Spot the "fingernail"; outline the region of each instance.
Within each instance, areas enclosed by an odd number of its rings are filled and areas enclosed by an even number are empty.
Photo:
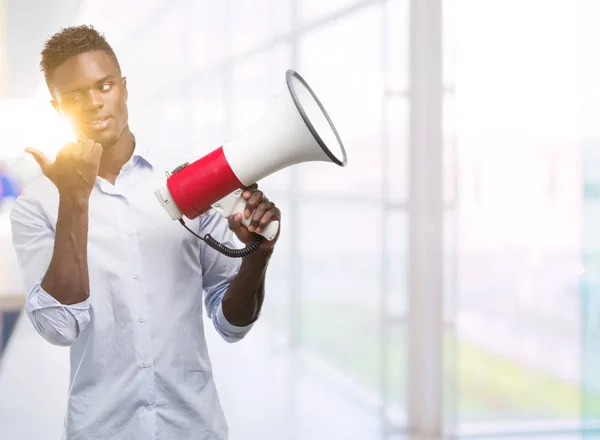
[[[261,228],[259,227],[257,227],[256,230],[257,233],[261,232]]]
[[[254,232],[254,226],[249,226],[248,229],[250,232]]]
[[[243,197],[247,197],[246,198],[250,196],[250,193],[246,191],[243,193]]]
[[[249,217],[250,216],[250,212],[247,208],[244,212],[245,217]]]
[[[242,215],[240,213],[236,213],[235,217],[235,221],[236,220],[240,221],[242,219]]]

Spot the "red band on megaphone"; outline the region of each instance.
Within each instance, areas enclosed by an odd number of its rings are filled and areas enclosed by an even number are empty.
[[[185,167],[168,178],[167,185],[173,199],[180,210],[187,218],[193,219],[210,209],[211,205],[237,189],[244,187],[231,168],[223,152],[223,147],[219,147],[210,153]]]

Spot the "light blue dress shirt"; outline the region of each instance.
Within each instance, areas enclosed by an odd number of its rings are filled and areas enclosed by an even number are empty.
[[[211,249],[170,218],[155,198],[153,191],[166,182],[165,171],[198,158],[188,153],[152,148],[139,139],[133,157],[123,168],[114,185],[98,177],[89,201],[88,260],[91,296],[84,303],[63,306],[39,286],[52,257],[59,198],[55,187],[46,177],[40,177],[27,187],[17,201],[11,213],[13,240],[27,289],[26,311],[37,332],[50,343],[70,347],[70,385],[64,435],[69,440],[155,440],[226,440],[228,429],[213,378],[203,327],[203,312],[210,318],[217,332],[228,342],[236,342],[243,338],[253,326],[240,327],[230,324],[222,314],[221,299],[240,268],[240,260],[226,257]],[[186,224],[201,235],[207,233],[231,247],[240,247],[229,228],[227,220],[212,211]]]

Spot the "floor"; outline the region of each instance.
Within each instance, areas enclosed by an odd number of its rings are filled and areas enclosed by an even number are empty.
[[[257,326],[243,343],[227,344],[222,342],[211,327],[207,325],[207,336],[217,383],[230,426],[230,440],[328,440],[332,439],[357,440],[384,440],[380,434],[378,419],[376,415],[334,390],[316,376],[299,376],[295,390],[289,390],[289,375],[294,374],[293,367],[283,352],[276,352],[266,341],[264,327]],[[68,373],[68,349],[52,346],[44,342],[35,332],[27,319],[21,316],[0,368],[0,440],[49,440],[61,438]],[[595,440],[600,437],[584,436],[511,436],[510,439],[579,440]],[[431,440],[394,436],[385,440]]]

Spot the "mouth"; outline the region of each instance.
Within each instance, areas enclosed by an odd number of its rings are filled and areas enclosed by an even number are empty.
[[[95,131],[103,130],[103,129],[107,128],[110,121],[110,116],[105,116],[107,117],[100,117],[87,122],[86,121],[86,125]]]

